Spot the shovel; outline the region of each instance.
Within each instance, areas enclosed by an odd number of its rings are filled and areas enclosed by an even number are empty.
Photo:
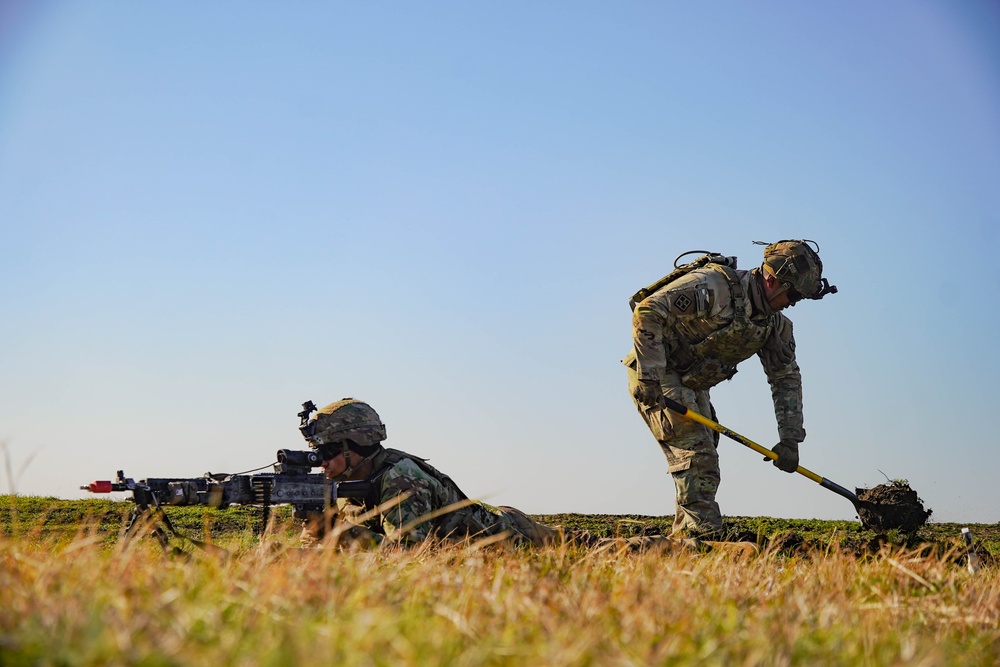
[[[665,396],[663,396],[663,405],[672,411],[688,418],[736,441],[772,460],[776,460],[778,456],[772,451],[725,427],[689,409],[683,405]],[[824,477],[801,466],[797,466],[796,472],[819,484],[823,487],[851,501],[860,517],[864,516],[861,510],[872,511],[871,504],[861,500],[853,493],[844,487]]]

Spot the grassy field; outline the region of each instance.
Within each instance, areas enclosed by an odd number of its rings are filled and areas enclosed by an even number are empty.
[[[166,556],[153,538],[125,541],[118,537],[131,509],[129,503],[0,497],[0,665],[256,665],[321,664],[356,665],[739,665],[832,664],[994,665],[1000,663],[1000,583],[994,563],[1000,536],[996,525],[972,525],[986,563],[975,575],[968,572],[954,524],[931,524],[915,535],[870,535],[853,523],[728,517],[734,531],[756,536],[762,555],[742,560],[722,552],[634,552],[621,539],[595,547],[561,545],[540,550],[471,543],[362,551],[297,548],[295,522],[279,507],[271,531],[259,538],[259,513],[253,509],[204,510],[176,507],[167,511],[178,530],[223,548],[203,550],[187,545],[180,554]],[[537,518],[608,537],[651,534],[668,528],[669,518],[561,515]]]

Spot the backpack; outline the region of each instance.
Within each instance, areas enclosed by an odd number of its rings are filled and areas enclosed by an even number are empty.
[[[711,251],[693,250],[680,254],[674,261],[674,270],[648,286],[637,291],[629,300],[630,307],[633,312],[637,304],[655,292],[690,272],[709,264],[720,264],[734,270],[737,268],[737,258],[733,256],[725,256]],[[682,257],[695,253],[704,253],[695,260],[681,265],[677,263]]]

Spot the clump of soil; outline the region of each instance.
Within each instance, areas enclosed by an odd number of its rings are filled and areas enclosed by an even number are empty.
[[[856,494],[859,500],[858,512],[863,526],[873,530],[899,529],[908,532],[912,532],[924,525],[933,511],[924,509],[923,502],[905,480],[895,480],[887,484],[879,485],[870,489],[856,489]]]

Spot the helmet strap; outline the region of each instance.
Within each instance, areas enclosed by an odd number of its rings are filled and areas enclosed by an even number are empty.
[[[774,312],[765,297],[764,282],[769,274],[757,267],[751,270],[751,278],[749,282],[749,293],[753,311],[761,315],[771,316]]]
[[[342,440],[342,451],[344,456],[345,464],[345,474],[353,472],[353,468],[351,465],[351,454],[348,440]]]
[[[344,448],[344,454],[346,467],[343,473],[339,474],[336,480],[341,481],[348,480],[354,473],[358,469],[363,468],[366,464],[372,460],[382,451],[382,447],[378,447],[375,452],[364,458],[355,466],[351,466],[350,451],[347,445],[347,441],[345,441]]]

